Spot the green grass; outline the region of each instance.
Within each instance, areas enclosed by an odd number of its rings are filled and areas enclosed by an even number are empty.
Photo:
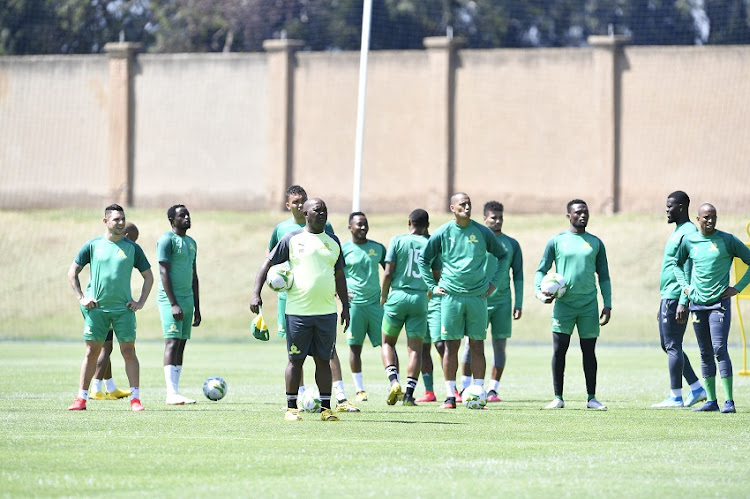
[[[434,403],[412,408],[386,406],[387,384],[376,348],[364,350],[365,382],[371,397],[359,414],[343,414],[340,423],[323,423],[312,414],[295,423],[283,421],[283,343],[276,337],[266,344],[252,339],[228,343],[192,341],[188,347],[180,391],[200,400],[195,406],[165,407],[160,341],[139,342],[144,413],[130,413],[126,401],[91,401],[85,413],[64,410],[73,399],[83,347],[79,342],[0,341],[0,494],[4,496],[130,496],[187,497],[236,496],[454,497],[471,495],[536,497],[545,496],[624,496],[667,497],[690,496],[745,497],[750,487],[748,444],[750,440],[750,378],[737,377],[735,392],[739,413],[732,415],[650,410],[646,408],[663,397],[668,383],[665,355],[653,347],[603,346],[599,349],[599,398],[611,407],[607,413],[584,411],[585,393],[579,351],[574,345],[568,355],[565,410],[539,411],[551,398],[550,346],[510,342],[508,365],[502,386],[503,403],[491,404],[489,411],[441,410]],[[221,374],[230,384],[227,398],[211,403],[199,393],[204,377]],[[121,359],[116,353],[113,357],[115,378],[121,387],[126,384]],[[441,377],[435,374],[438,396],[444,393]],[[346,368],[345,379],[351,396],[350,376]]]

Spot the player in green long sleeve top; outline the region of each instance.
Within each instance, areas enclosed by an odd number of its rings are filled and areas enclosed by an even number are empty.
[[[721,413],[736,413],[733,397],[733,372],[727,345],[731,319],[731,298],[743,290],[750,282],[750,268],[734,286],[729,286],[729,272],[734,258],[739,258],[750,266],[750,249],[733,235],[716,229],[717,213],[713,205],[706,203],[699,207],[697,220],[700,231],[684,237],[675,257],[674,273],[681,287],[690,300],[689,309],[693,316],[693,325],[701,354],[701,366],[708,400],[699,408],[693,411],[707,412],[719,410],[715,387],[716,365],[714,358],[718,361],[719,369],[726,400]],[[683,323],[686,319],[687,307],[681,303],[677,309],[677,319]],[[686,275],[682,267],[689,258],[692,263],[692,276]]]
[[[706,399],[706,393],[696,375],[689,360],[682,347],[686,325],[685,321],[678,322],[676,312],[679,303],[687,304],[688,298],[682,291],[674,272],[674,257],[684,237],[697,232],[697,228],[689,219],[689,197],[684,191],[676,191],[668,195],[666,202],[667,222],[677,225],[665,246],[660,279],[660,305],[657,317],[661,346],[668,357],[668,364],[670,379],[670,395],[661,402],[650,407],[661,409],[691,406]],[[683,376],[690,386],[690,390],[686,399],[682,398],[682,380]],[[689,261],[687,259],[684,270],[689,275]]]
[[[562,297],[556,299],[552,317],[553,351],[552,365],[555,399],[545,409],[560,409],[564,408],[563,391],[565,360],[573,330],[577,329],[580,340],[588,398],[587,408],[599,410],[608,409],[595,398],[597,367],[595,349],[600,327],[609,323],[611,311],[611,287],[605,247],[599,238],[585,231],[589,218],[588,204],[578,198],[567,203],[567,217],[570,223],[568,230],[549,239],[535,276],[535,292],[544,303],[552,303],[553,297],[540,291],[541,280],[554,264],[556,272],[562,274],[566,281],[567,291]],[[600,315],[598,311],[597,291],[595,274],[597,275],[604,304]]]
[[[469,337],[472,356],[472,372],[474,383],[483,386],[486,368],[484,350],[487,322],[487,297],[495,288],[484,271],[484,264],[487,252],[491,253],[501,260],[507,259],[507,252],[488,227],[471,220],[471,200],[466,193],[456,193],[451,198],[450,208],[456,219],[441,226],[430,238],[419,260],[420,273],[432,294],[443,295],[441,302],[441,318],[442,326],[441,337],[445,342],[445,353],[443,357],[443,368],[448,396],[441,408],[456,408],[456,375],[458,367],[458,351],[461,339],[465,336]],[[439,256],[443,263],[440,281],[436,284],[431,271],[432,262]]]

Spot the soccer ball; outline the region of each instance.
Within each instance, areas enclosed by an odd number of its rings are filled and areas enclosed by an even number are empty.
[[[478,385],[471,385],[464,390],[461,395],[464,405],[469,409],[481,409],[485,407],[487,402],[486,393],[482,387]]]
[[[228,389],[227,384],[223,378],[217,376],[213,377],[210,377],[205,380],[203,384],[203,394],[210,400],[217,401],[223,398],[226,394]]]
[[[298,407],[301,411],[306,412],[316,413],[321,411],[321,402],[320,397],[317,390],[306,390],[302,397],[298,402]]]
[[[286,264],[279,264],[271,267],[268,272],[266,282],[270,289],[276,292],[287,291],[293,286],[293,275],[288,265]]]
[[[567,290],[565,278],[560,273],[549,273],[544,276],[540,284],[540,290],[545,293],[551,295],[555,298],[559,298],[563,296]]]

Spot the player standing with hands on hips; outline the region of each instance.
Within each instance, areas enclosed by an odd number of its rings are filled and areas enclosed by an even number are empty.
[[[157,242],[157,252],[160,280],[157,300],[165,341],[165,346],[163,362],[167,394],[166,405],[194,404],[195,400],[184,397],[177,392],[183,364],[184,352],[187,340],[191,338],[191,328],[200,326],[201,320],[199,293],[199,284],[196,265],[197,245],[194,239],[186,234],[191,227],[191,218],[188,209],[181,203],[168,208],[167,216],[171,226],[171,230],[162,235]]]
[[[721,413],[736,413],[733,397],[733,371],[727,345],[731,319],[731,298],[743,290],[750,282],[750,267],[734,287],[729,286],[729,273],[734,257],[740,258],[745,264],[750,265],[750,249],[735,236],[716,229],[717,213],[713,205],[706,203],[700,206],[697,219],[700,231],[684,237],[675,257],[676,263],[674,269],[675,275],[683,291],[689,298],[689,310],[693,315],[693,325],[701,356],[701,365],[708,401],[693,411],[706,412],[719,411],[716,393],[716,364],[714,357],[718,363],[725,399]],[[677,308],[677,320],[684,323],[687,319],[688,307],[681,303]],[[682,268],[689,258],[692,263],[692,275],[688,275]]]
[[[135,349],[136,329],[135,312],[143,308],[152,288],[154,279],[149,263],[141,247],[123,236],[126,223],[125,213],[121,206],[113,204],[105,208],[103,223],[107,226],[104,235],[87,241],[80,249],[68,272],[68,279],[77,297],[85,323],[83,338],[86,344],[86,352],[81,368],[78,396],[68,410],[85,410],[88,397],[88,388],[96,368],[97,359],[109,330],[113,329],[119,343],[131,389],[130,399],[131,409],[136,412],[145,410],[140,401],[139,384],[139,364]],[[144,280],[138,301],[133,300],[131,293],[131,276],[133,268],[138,268]],[[90,267],[90,276],[85,295],[82,290],[78,276],[87,263]]]
[[[570,223],[568,230],[557,234],[548,241],[535,276],[535,288],[537,296],[545,303],[551,303],[554,298],[540,290],[541,281],[554,263],[556,272],[563,275],[568,289],[563,296],[556,299],[552,316],[553,353],[552,366],[555,399],[544,409],[560,409],[564,407],[563,390],[566,356],[573,330],[577,328],[582,353],[584,373],[588,395],[587,408],[598,410],[608,409],[595,398],[597,371],[595,348],[601,327],[609,323],[611,312],[611,285],[605,248],[603,242],[597,237],[585,231],[589,218],[588,204],[578,198],[567,203],[567,217]],[[597,289],[594,274],[597,274],[604,305],[600,315],[598,311]]]
[[[337,313],[335,294],[342,302],[341,322],[346,332],[350,323],[348,295],[341,246],[337,236],[324,233],[328,214],[325,202],[318,198],[311,198],[304,203],[302,210],[307,221],[304,228],[286,234],[273,249],[258,271],[250,304],[251,312],[258,314],[262,303],[261,292],[271,265],[288,262],[295,281],[287,293],[286,316],[286,339],[289,362],[285,374],[287,405],[285,419],[290,421],[301,420],[297,406],[297,395],[304,362],[307,356],[312,356],[316,364],[315,377],[320,392],[322,408],[321,419],[325,421],[335,421],[339,419],[331,410],[332,377],[330,363],[335,348]]]

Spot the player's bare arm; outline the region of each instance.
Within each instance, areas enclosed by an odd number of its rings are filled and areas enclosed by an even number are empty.
[[[258,314],[262,305],[261,293],[263,285],[267,277],[268,272],[271,266],[271,261],[266,258],[258,271],[256,278],[252,295],[250,301],[250,309],[253,313]]]
[[[391,286],[393,277],[395,274],[396,265],[395,262],[386,262],[383,280],[381,287],[381,295],[380,302],[382,307],[386,303],[388,295],[390,291]]]
[[[738,290],[735,288],[731,286],[730,286],[720,295],[720,299],[723,300],[729,298],[730,298],[738,294]]]
[[[194,300],[194,320],[192,326],[196,327],[200,326],[202,318],[201,317],[200,307],[199,292],[199,282],[197,272],[197,264],[198,263],[194,262],[193,267],[193,280],[192,285]]]
[[[340,322],[344,327],[343,332],[347,332],[350,322],[350,317],[348,293],[345,274],[342,269],[336,269],[335,274],[336,293],[339,297],[342,303],[342,310]]]
[[[181,321],[184,315],[182,308],[180,307],[174,294],[173,287],[170,275],[171,263],[168,261],[159,261],[159,270],[163,288],[171,305],[171,311],[172,315],[176,320]]]
[[[87,309],[95,308],[99,304],[91,297],[85,297],[82,291],[79,278],[79,274],[83,268],[74,261],[68,271],[68,279],[81,306]]]
[[[131,310],[135,312],[143,308],[148,297],[150,293],[154,283],[154,278],[151,269],[148,269],[140,273],[144,279],[139,300],[135,301],[131,301],[127,302],[126,306]]]

